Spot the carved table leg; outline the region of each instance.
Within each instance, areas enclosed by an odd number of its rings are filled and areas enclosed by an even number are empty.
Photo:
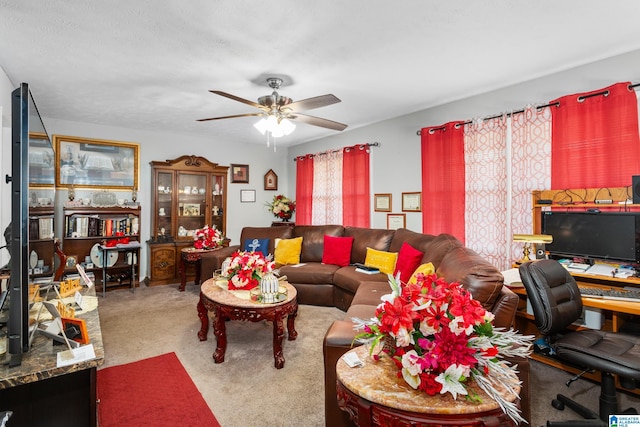
[[[223,363],[227,344],[226,333],[225,316],[221,313],[219,307],[214,310],[214,320],[213,324],[214,334],[217,340],[216,350],[213,354],[213,358],[216,363]]]
[[[297,315],[297,306],[296,306],[291,314],[288,315],[287,320],[288,340],[294,340],[297,338],[298,334],[296,330],[295,329],[295,319]]]
[[[199,257],[199,259],[195,261],[195,276],[194,283],[196,286],[200,285],[201,271],[201,260]]]
[[[198,317],[200,318],[201,322],[201,328],[198,334],[200,341],[206,341],[208,332],[209,322],[208,312],[202,301],[202,298],[206,298],[200,293],[200,298],[197,304]]]
[[[179,267],[179,271],[181,279],[181,283],[179,287],[179,291],[181,292],[185,291],[186,281],[186,269],[185,262],[183,256],[180,257]]]
[[[284,335],[284,328],[282,316],[276,315],[273,321],[273,351],[275,363],[275,368],[280,369],[284,366],[285,360],[283,355],[283,351],[282,346]]]

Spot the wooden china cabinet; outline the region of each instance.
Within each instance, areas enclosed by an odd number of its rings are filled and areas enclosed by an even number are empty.
[[[150,162],[152,169],[152,205],[151,238],[148,242],[150,265],[147,285],[156,285],[180,282],[179,266],[182,249],[193,245],[193,235],[195,230],[203,228],[206,224],[210,227],[214,226],[226,236],[226,199],[228,166],[221,166],[202,157],[190,155],[186,155],[172,160]],[[193,276],[193,271],[187,271],[188,276]]]

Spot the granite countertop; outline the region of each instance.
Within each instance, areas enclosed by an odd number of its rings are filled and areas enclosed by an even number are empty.
[[[371,358],[367,347],[363,345],[348,351],[356,353],[363,363],[362,367],[350,368],[341,356],[337,363],[336,370],[338,380],[348,389],[357,395],[371,402],[388,407],[411,412],[437,414],[463,414],[485,412],[499,408],[499,404],[492,399],[473,382],[469,387],[481,397],[482,402],[478,403],[467,401],[464,396],[459,395],[457,401],[449,394],[431,396],[422,391],[411,388],[402,377],[398,378],[396,365],[387,357],[382,357],[379,361],[375,361]],[[519,394],[520,386],[514,384],[515,389]],[[519,381],[514,373],[514,383]],[[513,401],[515,397],[511,395],[509,400]],[[507,397],[507,392],[501,394]]]
[[[27,353],[23,354],[21,366],[9,367],[5,364],[0,365],[0,389],[8,388],[41,380],[97,367],[104,363],[104,349],[101,331],[99,315],[97,307],[97,299],[94,286],[85,294],[87,311],[76,311],[76,318],[85,319],[87,326],[87,331],[95,352],[96,358],[91,360],[63,367],[57,367],[57,353],[68,348],[64,345],[54,345],[52,340],[37,332],[34,337],[31,348]]]

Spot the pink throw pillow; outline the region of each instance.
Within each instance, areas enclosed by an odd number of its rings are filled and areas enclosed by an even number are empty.
[[[350,263],[351,251],[354,239],[354,237],[341,237],[325,235],[324,238],[324,246],[322,259],[322,263],[343,266],[348,266]]]
[[[410,279],[413,273],[421,263],[424,253],[412,247],[408,243],[404,242],[399,252],[398,257],[393,275],[396,276],[400,271],[400,280],[405,283]]]

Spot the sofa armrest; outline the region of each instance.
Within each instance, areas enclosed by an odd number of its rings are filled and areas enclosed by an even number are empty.
[[[240,245],[233,245],[235,246],[224,247],[218,250],[213,251],[209,252],[203,254],[201,258],[201,277],[205,280],[212,277],[215,271],[220,269],[224,260],[232,255],[235,251],[240,250]]]
[[[518,295],[505,286],[503,286],[497,299],[491,311],[495,317],[493,324],[497,327],[502,327],[508,329],[514,326],[516,312],[517,310],[519,299]]]
[[[332,427],[352,426],[348,414],[340,409],[337,402],[337,398],[336,383],[337,379],[336,372],[336,366],[337,362],[341,356],[352,348],[352,344],[355,333],[353,328],[354,324],[349,320],[337,320],[332,323],[325,335],[323,344],[325,391],[325,426]],[[353,345],[361,345],[357,343]]]

